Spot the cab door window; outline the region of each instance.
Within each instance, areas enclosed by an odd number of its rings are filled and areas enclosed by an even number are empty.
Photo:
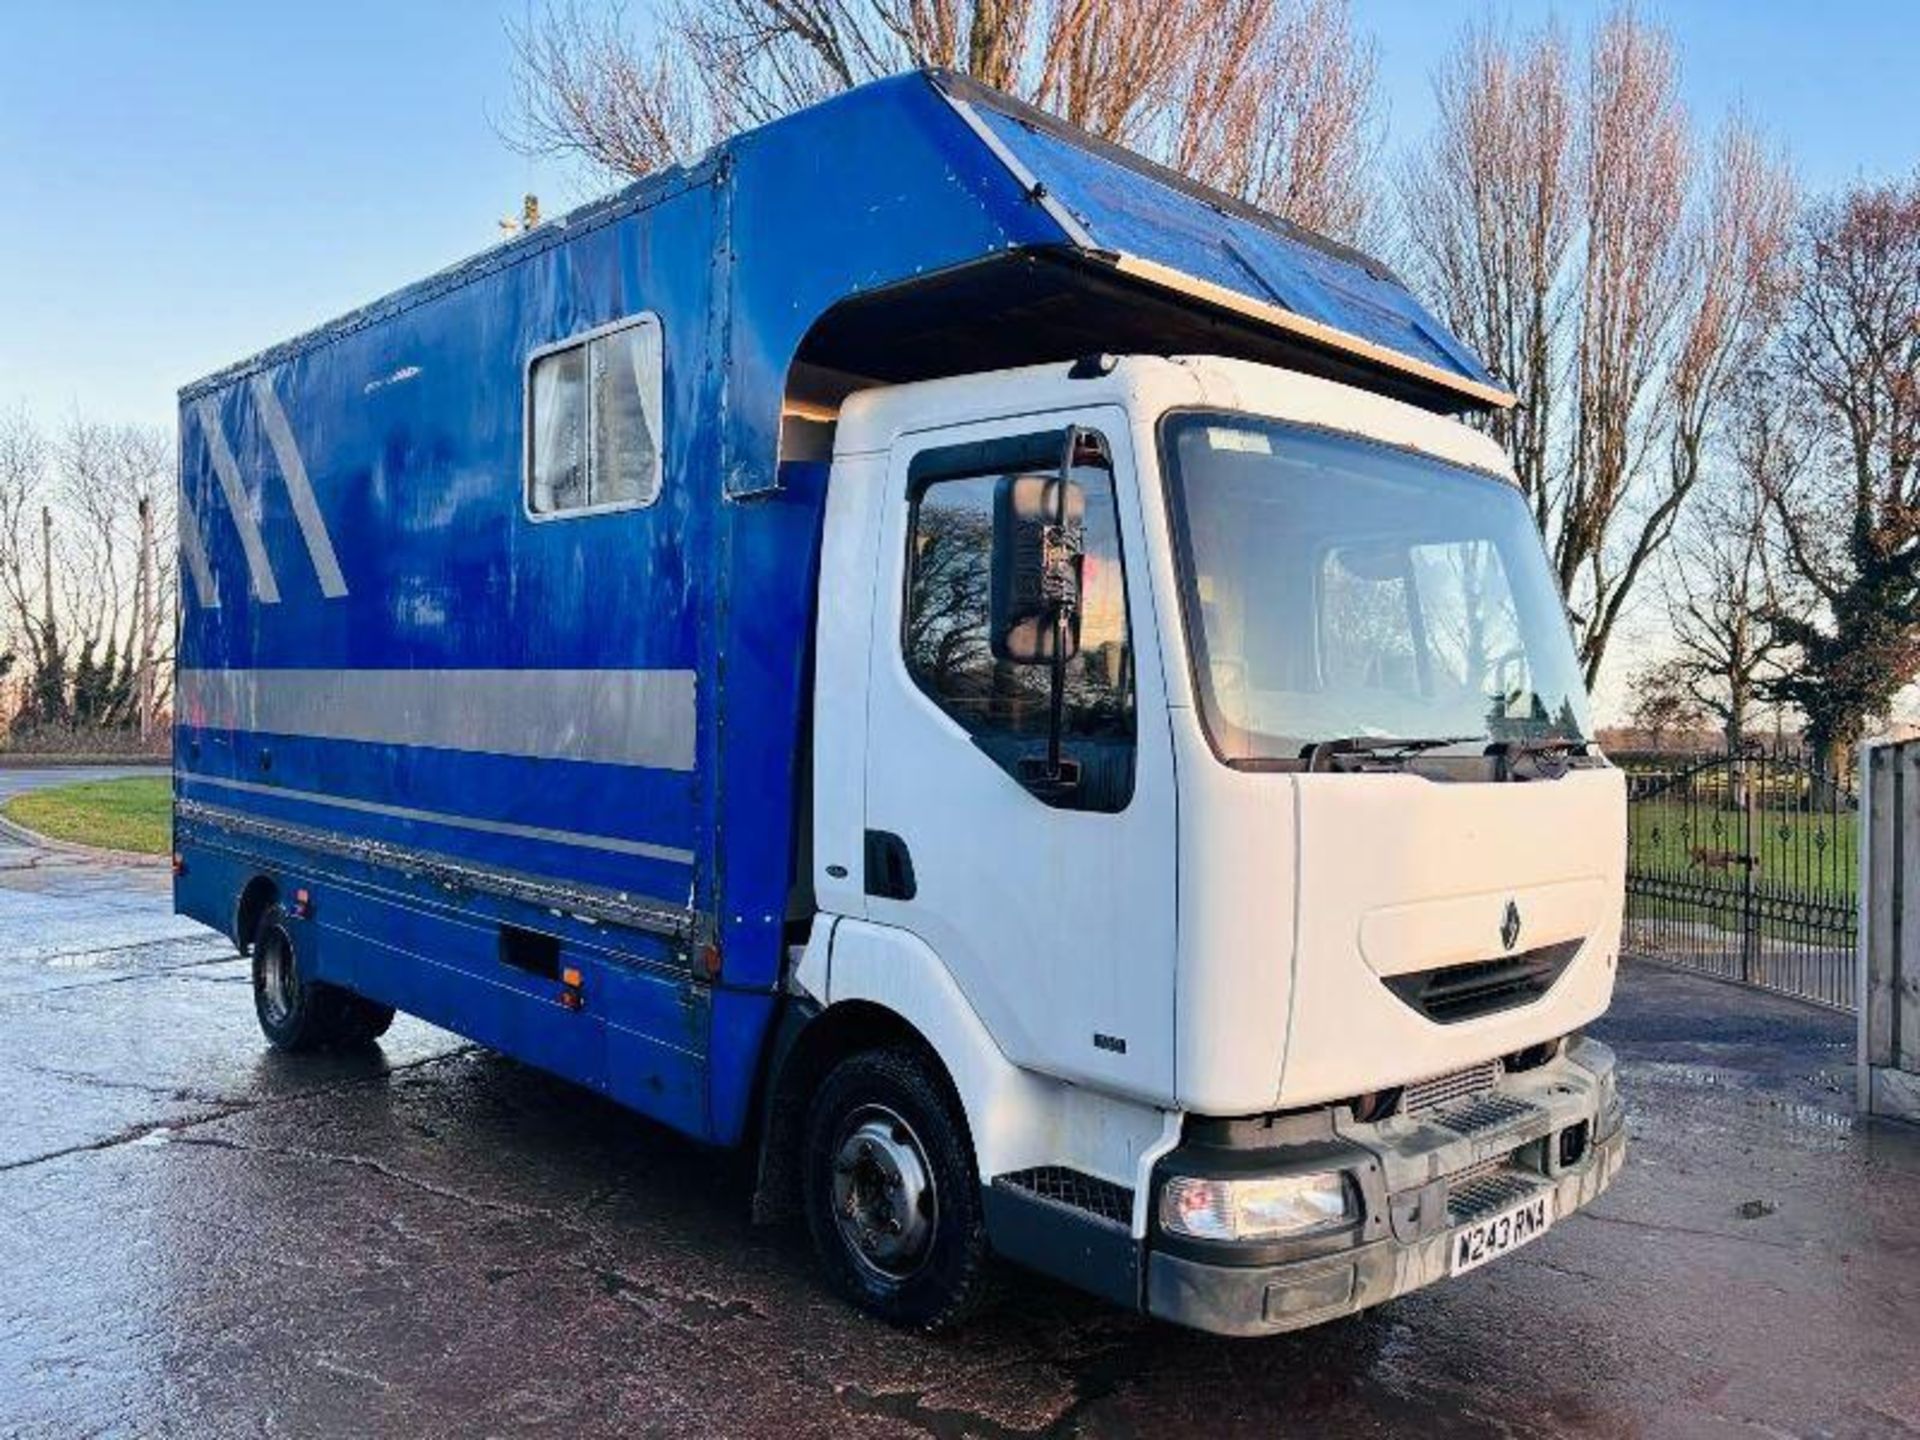
[[[1001,768],[1056,807],[1110,812],[1125,809],[1133,789],[1135,734],[1134,676],[1114,481],[1110,464],[1073,463],[1078,551],[1078,642],[1064,668],[1061,739],[1070,784],[1035,784],[1035,767],[1047,754],[1051,717],[1051,666],[996,656],[991,627],[996,541],[996,502],[1005,507],[1007,487],[1036,480],[1058,481],[1062,455],[1060,431],[1039,435],[921,452],[911,468],[912,501],[903,642],[906,666],[914,682]]]

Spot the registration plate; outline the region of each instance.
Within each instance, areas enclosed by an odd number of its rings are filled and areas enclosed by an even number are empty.
[[[1453,1233],[1449,1274],[1457,1276],[1472,1270],[1537,1238],[1549,1228],[1552,1218],[1550,1193],[1543,1193],[1484,1219],[1462,1227]]]

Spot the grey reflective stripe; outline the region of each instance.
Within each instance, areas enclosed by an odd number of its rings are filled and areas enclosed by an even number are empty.
[[[250,385],[261,420],[283,476],[301,533],[324,595],[330,599],[347,595],[347,587],[288,420],[265,374],[254,375]]]
[[[218,594],[209,563],[199,522],[183,484],[178,495],[178,523],[179,539],[198,603],[203,608],[219,608]]]
[[[695,863],[691,850],[606,836],[502,822],[235,779],[183,771],[180,776],[195,783],[248,794],[271,795],[366,814],[436,824],[469,831],[539,841],[688,865]]]
[[[693,770],[695,750],[695,676],[691,670],[542,670],[182,669],[178,672],[176,709],[180,722],[209,728],[689,771]]]
[[[280,596],[264,547],[256,518],[220,421],[218,408],[210,396],[196,402],[195,411],[209,448],[213,466],[239,535],[254,593],[265,603],[278,603]]]

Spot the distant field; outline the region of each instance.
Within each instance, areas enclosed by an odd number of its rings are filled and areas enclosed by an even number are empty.
[[[1850,813],[1824,814],[1763,810],[1756,818],[1754,852],[1760,861],[1755,881],[1779,890],[1810,891],[1850,901],[1857,889],[1857,816]],[[1739,811],[1715,811],[1653,801],[1630,805],[1630,856],[1635,872],[1680,876],[1737,890],[1742,880],[1739,867],[1722,862],[1744,852],[1744,819]]]
[[[109,780],[84,782],[16,795],[3,809],[8,819],[51,838],[109,849],[151,854],[165,854],[170,846],[170,776],[140,776]]]

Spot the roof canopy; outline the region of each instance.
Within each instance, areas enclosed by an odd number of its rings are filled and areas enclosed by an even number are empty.
[[[1058,224],[1067,243],[1098,263],[1406,377],[1453,393],[1466,407],[1505,406],[1513,399],[1470,352],[1428,313],[1388,268],[1358,251],[1301,229],[958,75],[929,71],[929,79]]]

